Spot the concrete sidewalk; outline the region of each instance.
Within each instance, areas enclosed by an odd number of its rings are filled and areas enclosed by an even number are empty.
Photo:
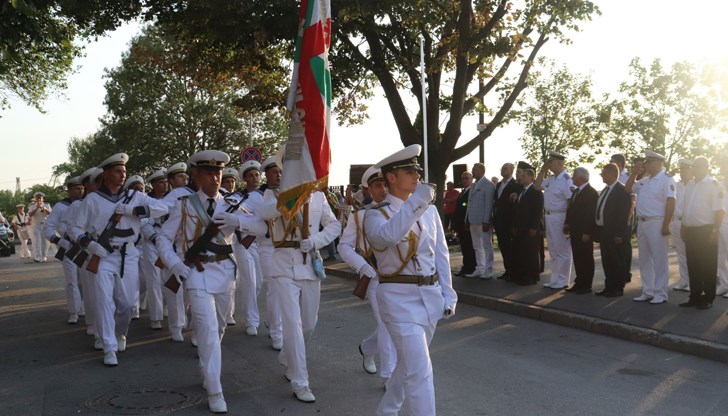
[[[520,286],[498,279],[483,280],[454,277],[453,284],[459,296],[459,302],[598,333],[728,363],[728,315],[728,299],[717,297],[711,309],[680,308],[678,304],[687,301],[689,293],[669,289],[669,302],[657,305],[631,300],[641,294],[638,251],[636,247],[633,254],[632,273],[632,282],[626,286],[623,297],[613,298],[598,297],[593,294],[577,295],[545,288],[540,285]],[[333,275],[356,279],[355,272],[342,262],[328,262],[327,271]],[[595,292],[603,288],[604,276],[599,252],[595,251],[596,271],[593,287]],[[674,252],[670,252],[670,288],[678,279],[677,260]],[[459,253],[451,253],[451,266],[454,273],[460,269],[463,260]],[[541,283],[548,283],[550,261],[546,252],[546,271],[541,274]],[[496,253],[495,277],[504,272],[500,255]]]

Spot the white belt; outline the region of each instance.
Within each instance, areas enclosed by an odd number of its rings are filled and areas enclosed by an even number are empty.
[[[662,219],[665,217],[663,216],[638,216],[638,220],[641,221],[648,221]]]

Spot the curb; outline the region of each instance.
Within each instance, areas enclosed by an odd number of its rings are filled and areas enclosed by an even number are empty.
[[[728,345],[713,342],[684,336],[629,324],[607,320],[601,318],[569,312],[491,296],[458,291],[458,302],[550,323],[635,342],[725,363],[728,363]],[[326,267],[326,271],[332,275],[350,280],[357,280],[357,275],[350,271],[340,268]]]

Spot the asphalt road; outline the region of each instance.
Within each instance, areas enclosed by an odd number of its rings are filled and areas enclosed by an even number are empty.
[[[431,346],[439,415],[728,415],[728,365],[673,352],[461,304],[452,320],[441,321]],[[149,330],[146,316],[132,324],[127,351],[119,355],[119,367],[107,368],[102,365],[102,353],[94,351],[82,325],[67,326],[60,264],[23,264],[17,259],[0,259],[0,415],[208,414],[197,368],[195,350],[189,343],[173,344],[165,332]],[[319,325],[307,351],[311,385],[318,401],[312,405],[295,401],[263,327],[258,337],[246,337],[243,326],[229,327],[223,342],[223,385],[230,415],[372,415],[383,390],[378,376],[364,373],[356,346],[375,326],[367,304],[351,296],[352,282],[330,276],[323,286]]]

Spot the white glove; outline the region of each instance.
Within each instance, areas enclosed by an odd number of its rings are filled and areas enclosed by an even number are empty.
[[[430,184],[426,183],[419,183],[414,193],[415,195],[428,203],[435,198],[435,191],[434,187]]]
[[[69,241],[65,239],[60,239],[57,243],[56,245],[66,250],[68,250],[72,248],[72,245]]]
[[[177,276],[180,280],[184,280],[189,276],[190,272],[190,268],[181,261],[177,263],[169,270],[171,271],[173,275]]]
[[[90,254],[98,256],[100,258],[104,258],[108,256],[109,252],[102,246],[93,240],[87,247],[87,250]]]
[[[374,278],[378,275],[372,266],[368,264],[364,264],[359,270],[358,272],[360,276],[365,276],[370,278]]]
[[[454,304],[450,306],[448,306],[446,307],[444,313],[444,319],[448,319],[452,317],[455,313],[456,305]]]
[[[235,214],[224,212],[218,212],[213,218],[213,220],[218,227],[223,228],[230,228],[239,229],[239,222],[238,218]]]
[[[133,216],[133,207],[127,204],[119,204],[116,206],[115,213],[127,216]]]
[[[312,239],[305,239],[300,242],[300,250],[305,253],[307,253],[311,251],[315,248],[314,243],[310,240]]]

